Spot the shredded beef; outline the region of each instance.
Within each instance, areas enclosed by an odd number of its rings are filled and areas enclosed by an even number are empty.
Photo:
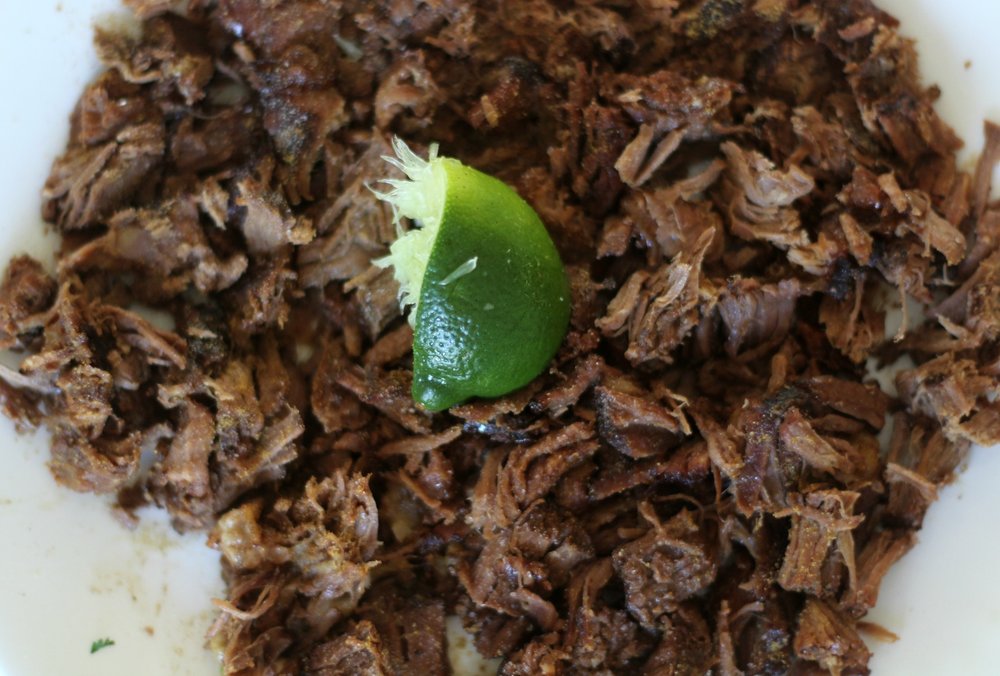
[[[54,298],[57,288],[56,281],[47,274],[39,262],[27,256],[18,256],[9,263],[0,286],[0,349],[10,349],[16,347],[26,347],[26,343],[37,337],[40,324],[31,319],[48,308]]]
[[[226,674],[449,674],[447,616],[458,615],[481,655],[500,658],[500,674],[864,674],[870,657],[857,632],[887,570],[912,547],[927,510],[973,444],[1000,442],[1000,207],[990,200],[991,176],[1000,156],[1000,127],[986,124],[986,147],[973,176],[956,167],[958,140],[932,108],[935,90],[920,86],[914,47],[869,1],[520,2],[252,0],[126,0],[142,24],[133,35],[98,30],[95,47],[106,69],[85,88],[70,121],[70,137],[42,190],[42,213],[63,238],[54,272],[25,255],[13,258],[0,286],[0,347],[20,355],[19,367],[0,366],[0,404],[23,426],[44,424],[52,433],[50,469],[57,481],[75,490],[119,494],[123,506],[150,501],[168,511],[177,530],[205,530],[221,557],[228,594],[208,635]],[[397,233],[393,212],[370,188],[398,171],[383,161],[396,134],[423,153],[430,144],[511,184],[540,214],[566,264],[574,302],[570,329],[550,368],[518,392],[428,415],[411,400],[413,329],[401,315],[392,273],[376,265]],[[897,395],[883,392],[865,365],[910,356],[896,377]],[[885,320],[895,299],[902,302],[903,326],[888,340]],[[924,306],[919,320],[905,311],[914,301]]]

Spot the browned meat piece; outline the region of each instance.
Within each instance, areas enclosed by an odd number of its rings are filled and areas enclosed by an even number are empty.
[[[870,233],[863,228],[857,220],[847,213],[842,213],[839,217],[839,223],[851,254],[860,265],[868,265],[871,261],[873,255],[874,241]]]
[[[502,61],[498,67],[485,75],[483,85],[484,92],[470,108],[467,117],[472,126],[478,129],[485,127],[493,129],[508,127],[512,124],[523,120],[531,115],[538,101],[541,78],[536,65],[532,62],[517,58],[507,58]]]
[[[795,314],[796,302],[802,291],[797,279],[784,280],[777,284],[762,285],[754,279],[730,279],[725,291],[719,296],[718,309],[720,317],[727,333],[725,348],[730,355],[735,356],[746,348],[758,347],[762,344],[779,344],[783,342],[792,325]]]
[[[222,646],[227,662],[243,666],[236,673],[249,673],[267,666],[299,641],[300,646],[308,646],[325,635],[331,627],[354,610],[368,586],[377,546],[378,511],[366,478],[341,471],[320,480],[312,477],[297,492],[276,499],[270,506],[258,498],[222,515],[212,531],[211,540],[221,553],[230,590],[230,600],[218,602],[222,613],[213,628],[214,640]]]
[[[884,530],[875,534],[863,547],[857,557],[857,580],[856,587],[849,589],[843,601],[845,606],[851,609],[855,615],[863,614],[876,605],[881,581],[891,566],[916,544],[913,531],[896,531]]]
[[[745,673],[798,673],[791,669],[794,659],[792,647],[794,628],[794,611],[786,606],[782,594],[772,593],[759,601],[755,601],[739,607],[730,615],[729,622],[734,638],[734,648],[739,650],[733,659]]]
[[[575,277],[573,264],[589,265],[595,247],[597,218],[589,213],[571,197],[569,188],[558,183],[547,168],[532,167],[515,179],[514,185],[519,193],[536,211],[547,227],[570,273],[572,283]],[[574,302],[574,327],[588,329],[591,324],[581,325],[578,320],[579,306]],[[574,300],[578,297],[574,288]]]
[[[972,203],[971,207],[973,216],[981,220],[987,208],[992,185],[992,176],[995,168],[1000,159],[1000,126],[990,121],[985,121],[984,126],[985,141],[983,149],[976,167],[973,183]],[[977,238],[977,242],[981,241],[981,236]]]
[[[600,387],[595,390],[595,401],[601,438],[624,455],[637,459],[661,454],[677,444],[683,436],[690,434],[691,429],[680,407],[684,400],[674,396],[669,409],[654,401],[651,397],[638,395],[608,387]]]
[[[167,506],[175,516],[175,523],[183,529],[194,529],[212,523],[214,498],[210,470],[210,462],[215,431],[215,423],[211,413],[204,407],[192,401],[180,410],[176,431],[161,465],[154,469],[149,485],[154,498]]]
[[[865,277],[859,277],[845,298],[839,299],[831,295],[825,295],[820,303],[819,320],[824,325],[826,334],[831,344],[855,363],[861,363],[867,358],[873,349],[885,340],[885,313],[874,307],[870,295],[865,293]]]
[[[375,197],[368,187],[373,177],[395,178],[394,169],[383,169],[382,155],[391,154],[391,149],[381,136],[375,135],[364,153],[348,166],[337,185],[329,187],[335,191],[336,198],[322,208],[315,220],[317,238],[309,244],[298,249],[297,265],[303,286],[321,287],[332,281],[346,281],[359,275],[367,270],[372,259],[385,254],[394,236],[393,218],[389,206]]]
[[[124,381],[114,358],[131,355],[137,376],[142,384],[149,378],[153,367],[169,370],[186,366],[183,342],[176,334],[158,331],[150,323],[131,313],[87,298],[73,281],[63,285],[51,307],[36,316],[37,325],[45,330],[43,339],[23,361],[19,371],[0,368],[0,376],[11,385],[32,393],[31,407],[43,402],[53,434],[51,471],[60,482],[79,490],[110,492],[135,479],[139,468],[140,446],[144,430],[153,425],[149,411],[150,401],[143,406],[135,401],[132,384]],[[30,418],[36,414],[28,408],[21,415]]]
[[[354,292],[353,301],[359,316],[372,340],[401,315],[398,299],[399,295],[399,287],[390,269],[374,266],[345,283],[343,288],[347,292]]]
[[[214,117],[204,120],[191,117],[184,118],[179,124],[173,136],[170,152],[173,163],[183,172],[202,172],[221,169],[229,165],[244,161],[249,156],[249,151],[260,133],[257,127],[259,121],[241,111],[227,110]]]
[[[829,376],[816,376],[803,381],[803,386],[823,404],[836,411],[865,422],[875,429],[880,429],[884,426],[886,413],[890,402],[889,397],[874,383],[863,383],[845,380]]]
[[[864,157],[852,143],[847,131],[839,124],[824,117],[822,113],[813,106],[805,106],[795,109],[791,120],[795,134],[799,137],[808,151],[811,163],[820,169],[845,177],[850,176],[855,162],[862,161]]]
[[[165,147],[165,131],[161,122],[125,127],[114,138],[99,146],[73,146],[56,161],[43,190],[44,205],[43,210],[46,219],[55,222],[61,230],[73,230],[97,225],[121,208],[126,206],[137,192],[148,190],[150,177],[161,163]]]
[[[648,125],[661,134],[681,128],[687,138],[696,139],[709,136],[725,122],[713,119],[727,109],[738,85],[720,78],[703,77],[693,81],[676,70],[664,69],[648,75],[621,74],[608,80],[605,95],[619,103],[636,123]]]
[[[985,340],[995,340],[1000,334],[1000,305],[997,301],[1000,284],[1000,252],[993,252],[975,266],[974,270],[960,286],[934,309],[936,315],[943,317],[967,329],[975,345]],[[955,333],[957,327],[952,327],[949,333]]]
[[[794,649],[797,656],[803,659],[815,662],[832,674],[859,669],[866,670],[867,662],[871,654],[848,618],[824,601],[808,599],[799,617],[799,624],[794,641]]]
[[[271,190],[269,186],[272,169],[268,164],[256,168],[255,175],[242,178],[235,182],[234,205],[243,211],[242,218],[238,220],[238,226],[241,231],[249,253],[254,256],[275,255],[288,245],[305,245],[312,241],[314,233],[308,219],[294,217],[282,193]]]
[[[222,296],[224,304],[233,309],[229,318],[230,332],[239,339],[263,333],[269,330],[282,329],[287,321],[291,310],[291,298],[297,291],[295,284],[295,274],[287,265],[287,261],[282,259],[264,259],[249,266],[246,273],[232,286],[228,288]]]
[[[275,334],[268,334],[260,339],[261,346],[258,354],[253,361],[260,408],[266,418],[274,418],[285,412],[288,406],[302,411],[308,410],[308,396],[303,375],[296,367],[295,359],[290,350],[279,345]]]
[[[206,95],[205,89],[214,74],[214,65],[202,32],[203,28],[177,14],[171,13],[151,12],[152,16],[142,24],[142,36],[134,38],[124,32],[98,29],[95,35],[95,45],[98,55],[105,65],[118,71],[125,81],[136,84],[154,83],[175,89],[189,107]]]
[[[579,567],[579,571],[567,586],[568,610],[568,626],[565,632],[564,644],[575,664],[584,669],[621,669],[627,667],[631,661],[644,655],[648,650],[648,639],[642,633],[638,625],[624,611],[607,607],[600,601],[600,592],[615,577],[611,559],[604,558]]]
[[[452,673],[447,660],[447,648],[445,634],[445,607],[442,599],[429,599],[412,590],[397,589],[387,584],[380,584],[366,595],[363,607],[359,608],[358,616],[374,625],[389,663],[386,673],[438,676],[447,676]]]
[[[676,151],[683,139],[683,133],[677,130],[670,132],[653,147],[652,142],[655,131],[653,126],[645,124],[640,127],[636,136],[623,151],[615,165],[623,181],[630,187],[638,187],[649,180],[654,172]],[[646,155],[650,155],[647,163]]]
[[[46,273],[40,262],[27,256],[18,256],[11,260],[0,283],[0,350],[23,346],[23,341],[31,339],[26,334],[39,328],[37,319],[33,326],[32,318],[48,308],[54,298],[57,288],[55,280]]]
[[[603,360],[597,354],[591,354],[576,363],[564,382],[547,390],[536,398],[536,402],[540,409],[548,411],[556,418],[566,412],[577,403],[583,394],[602,379],[604,372]]]
[[[709,625],[693,605],[682,605],[677,611],[664,616],[660,641],[643,666],[642,672],[643,676],[666,674],[680,676],[706,673],[716,661],[716,652]]]
[[[587,212],[596,217],[604,216],[612,209],[624,187],[623,183],[615,165],[626,145],[627,122],[618,110],[592,102],[583,109],[583,138],[581,143],[583,151],[579,166],[573,170],[572,189],[584,206]]]
[[[788,507],[788,491],[795,486],[800,473],[800,466],[788,458],[789,451],[780,444],[779,429],[784,397],[794,397],[796,392],[792,390],[782,390],[770,399],[759,403],[742,411],[737,424],[738,437],[743,439],[741,458],[737,459],[735,449],[726,448],[733,440],[720,437],[716,442],[725,462],[723,466],[732,480],[731,489],[735,496],[737,506],[744,515],[759,511],[778,511]]]
[[[240,0],[220,3],[213,18],[217,24],[240,34],[238,68],[258,95],[262,125],[270,137],[275,155],[281,162],[278,172],[290,203],[313,198],[311,175],[315,166],[321,159],[327,137],[342,128],[350,119],[347,103],[339,91],[332,86],[338,64],[344,60],[334,36],[338,36],[337,13],[329,11],[319,2],[288,2],[266,7]]]
[[[823,472],[830,472],[838,469],[843,466],[845,460],[842,456],[829,442],[822,438],[797,409],[791,409],[784,417],[779,430],[780,441],[783,448],[799,456],[808,465]]]
[[[50,469],[57,482],[74,490],[101,493],[111,493],[134,481],[138,474],[141,449],[141,435],[138,431],[121,438],[112,438],[106,435],[92,442],[71,429],[57,431],[52,439],[51,450],[52,458]]]
[[[363,373],[356,366],[337,374],[335,382],[363,402],[373,407],[412,433],[425,433],[430,432],[429,415],[418,409],[410,396],[410,383],[412,376],[409,372],[398,371]]]
[[[732,142],[725,142],[721,147],[727,158],[727,179],[723,184],[727,198],[727,211],[730,221],[730,229],[733,234],[747,240],[762,240],[782,249],[806,246],[809,242],[808,234],[802,229],[799,214],[791,205],[797,200],[809,194],[815,186],[813,179],[800,168],[794,165],[786,172],[779,171],[772,162],[762,155],[753,151],[745,151]]]
[[[801,502],[790,508],[791,518],[789,542],[777,580],[780,585],[790,591],[801,591],[820,598],[827,598],[836,595],[841,579],[834,576],[835,585],[830,584],[828,568],[831,551],[834,547],[853,577],[854,563],[854,548],[851,532],[863,522],[864,517],[852,514],[860,494],[850,492],[827,490],[817,490],[807,494]]]
[[[499,398],[490,400],[474,401],[456,406],[451,409],[452,414],[465,421],[465,426],[468,431],[486,435],[495,441],[525,443],[534,439],[537,435],[530,428],[526,429],[518,423],[517,417],[527,409],[539,389],[537,381],[521,389]]]
[[[155,210],[122,210],[109,219],[107,232],[78,248],[60,261],[60,270],[68,272],[99,270],[122,272],[130,269],[140,276],[136,294],[157,302],[179,294],[192,285],[204,293],[221,291],[233,285],[247,270],[247,256],[237,252],[225,261],[217,257],[199,223],[199,212],[192,198],[165,203]]]
[[[412,328],[408,323],[404,323],[394,330],[384,333],[364,356],[363,360],[366,366],[373,366],[380,367],[403,358],[409,354],[412,346],[413,334]]]
[[[996,390],[997,378],[980,372],[973,360],[957,359],[950,353],[946,353],[914,368],[899,372],[896,379],[901,398],[916,412],[936,419],[952,439],[964,438],[977,443],[991,444],[1000,439],[1000,430],[986,431],[975,425],[967,428],[966,421],[980,406],[979,401],[990,397]]]
[[[305,431],[304,424],[297,409],[289,407],[267,423],[253,443],[245,443],[238,455],[217,453],[217,474],[220,487],[215,496],[214,509],[218,512],[230,506],[236,498],[245,492],[262,484],[275,482],[284,478],[286,471],[285,466],[295,460],[299,452],[297,441]]]
[[[972,243],[971,248],[960,267],[963,276],[966,280],[963,286],[972,286],[982,278],[982,273],[976,275],[980,265],[987,264],[987,274],[991,263],[994,268],[996,264],[995,257],[991,256],[1000,244],[1000,210],[991,207],[983,213],[976,224],[975,238]],[[973,285],[968,283],[974,279]],[[962,289],[967,293],[969,289]],[[1000,142],[1000,136],[996,141]]]
[[[472,496],[469,515],[470,523],[484,532],[495,527],[506,527],[517,519],[530,504],[543,497],[554,488],[563,475],[592,456],[599,446],[592,425],[578,422],[550,434],[531,446],[517,446],[509,450],[498,448],[491,450],[484,462]]]
[[[583,487],[588,499],[601,500],[628,491],[637,487],[651,484],[668,483],[690,487],[694,487],[709,476],[712,468],[707,446],[704,441],[700,440],[683,445],[670,453],[666,457],[662,454],[635,462],[619,457],[610,461],[606,456],[599,472],[590,477],[588,472],[589,487]]]
[[[697,523],[692,511],[684,510],[668,520],[661,521],[650,503],[641,503],[637,509],[650,526],[649,530],[638,538],[616,549],[612,557],[615,569],[625,585],[628,611],[645,627],[652,628],[662,614],[676,611],[680,604],[705,590],[715,579],[718,569],[717,553],[710,534]]]
[[[532,623],[523,616],[515,618],[481,607],[476,607],[470,610],[466,610],[463,618],[466,628],[475,635],[475,647],[480,654],[487,658],[500,657],[513,653],[516,647],[522,643],[527,632],[532,627]]]
[[[415,131],[428,124],[437,108],[443,102],[444,94],[435,82],[433,76],[426,66],[423,51],[405,55],[389,68],[383,78],[374,98],[374,112],[376,125],[383,129],[395,128],[404,133]]]
[[[330,641],[318,645],[310,651],[304,673],[314,676],[345,676],[350,673],[359,676],[385,676],[393,672],[379,635],[370,621],[359,621],[353,629],[340,634]]]
[[[43,215],[63,237],[53,274],[25,255],[13,259],[0,286],[0,345],[21,363],[0,366],[0,406],[22,426],[44,424],[52,432],[51,471],[60,483],[80,491],[117,492],[123,510],[150,501],[167,510],[177,530],[206,529],[222,558],[228,596],[209,635],[227,674],[449,674],[445,615],[459,614],[481,655],[499,658],[501,674],[864,674],[870,656],[856,633],[888,569],[912,546],[929,506],[975,443],[1000,440],[1000,207],[990,202],[990,178],[1000,155],[1000,127],[986,124],[987,143],[974,176],[957,168],[958,140],[932,108],[938,90],[921,86],[913,45],[869,1],[793,3],[780,0],[594,1],[324,0],[125,0],[141,21],[134,33],[98,32],[95,46],[106,68],[86,86],[70,119],[69,141],[43,188]],[[395,134],[424,154],[430,144],[509,183],[538,213],[566,265],[573,307],[569,330],[549,369],[518,391],[429,415],[410,396],[413,329],[401,316],[394,273],[378,264],[399,231],[416,227],[377,198],[380,181],[402,175],[385,161]],[[911,357],[891,397],[867,374],[867,364]],[[895,293],[903,304],[903,325],[889,342],[884,323]],[[879,443],[892,411],[888,453]],[[928,320],[908,316],[914,300]]]
[[[74,134],[79,142],[88,146],[106,142],[112,139],[127,126],[143,122],[158,121],[159,115],[153,102],[144,97],[139,86],[125,81],[117,70],[108,70],[101,74],[85,88],[71,119],[75,127]]]
[[[899,413],[894,418],[893,432],[885,472],[885,479],[889,489],[888,514],[893,521],[903,526],[916,529],[922,525],[924,513],[937,496],[937,486],[949,481],[959,464],[966,458],[970,444],[967,440],[950,441],[941,430],[930,431],[905,414]]]
[[[703,233],[714,230],[711,244],[706,254],[707,261],[716,260],[722,253],[724,238],[723,220],[710,202],[699,197],[716,182],[725,166],[721,160],[716,160],[694,176],[667,186],[630,192],[623,199],[622,208],[624,218],[606,221],[603,246],[611,246],[611,238],[640,237],[643,242],[656,243],[664,254],[672,257],[698,242]],[[617,256],[625,253],[628,239],[613,246]],[[612,251],[598,251],[601,257],[608,255]]]
[[[532,676],[536,674],[561,674],[565,672],[564,663],[570,659],[569,653],[556,645],[560,637],[554,633],[548,633],[530,641],[504,661],[498,673],[501,676]]]
[[[350,363],[346,357],[342,343],[331,340],[324,343],[319,353],[318,368],[313,375],[311,383],[311,407],[313,415],[317,418],[327,433],[338,433],[343,431],[360,429],[366,425],[370,417],[358,398],[337,384],[341,373],[350,368]]]
[[[630,345],[624,355],[634,364],[658,361],[668,365],[674,362],[673,352],[712,310],[719,294],[711,280],[702,278],[702,263],[713,234],[706,230],[691,250],[684,250],[670,263],[651,273],[645,270],[635,271],[608,306],[608,313],[597,322],[597,326],[609,337],[627,333]]]
[[[580,564],[593,558],[594,554],[590,540],[580,524],[568,514],[541,502],[537,502],[507,528],[482,532],[488,541],[470,570],[459,570],[459,580],[472,600],[478,605],[516,617],[523,615],[543,630],[553,630],[559,621],[558,612],[550,599],[554,586],[564,586],[571,572]]]
[[[905,218],[898,227],[913,233],[924,243],[926,256],[933,249],[943,254],[949,264],[956,264],[964,257],[966,249],[966,240],[963,234],[954,226],[937,213],[934,209],[929,196],[921,191],[902,190],[894,174],[884,174],[878,178],[879,185],[887,196],[894,209]]]
[[[95,367],[82,365],[73,367],[58,378],[55,383],[63,398],[59,404],[64,411],[66,422],[89,439],[94,440],[103,433],[105,425],[112,412],[110,401],[113,391],[111,374]]]

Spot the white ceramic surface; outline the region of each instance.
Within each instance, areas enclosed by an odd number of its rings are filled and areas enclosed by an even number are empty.
[[[203,536],[178,537],[157,515],[145,514],[138,533],[128,533],[113,519],[105,501],[56,488],[45,467],[47,441],[41,434],[18,436],[5,418],[0,421],[0,676],[164,676],[177,674],[214,675],[220,667],[212,655],[201,649],[203,633],[211,618],[210,597],[221,593],[216,554],[203,546]],[[1000,492],[995,489],[1000,472],[1000,449],[975,449],[967,472],[943,492],[927,518],[918,547],[891,571],[884,584],[879,605],[869,617],[901,636],[895,644],[874,644],[873,673],[887,675],[1000,674],[1000,585],[996,584],[1000,553]],[[83,84],[96,73],[97,63],[89,43],[93,20],[119,11],[118,0],[0,0],[0,259],[24,250],[50,262],[52,240],[42,235],[38,193],[50,162],[66,141],[68,115]],[[981,121],[986,115],[1000,121],[1000,76],[993,67],[1000,61],[1000,3],[992,0],[883,0],[882,5],[903,19],[903,32],[918,39],[925,79],[942,85],[941,112],[968,143],[964,156],[970,162],[982,144]],[[91,642],[104,636],[116,644],[91,656]]]

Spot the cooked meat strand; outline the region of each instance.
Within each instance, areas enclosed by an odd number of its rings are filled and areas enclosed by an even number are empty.
[[[920,85],[914,47],[870,1],[689,0],[684,2],[326,0],[125,0],[141,24],[133,34],[99,30],[94,44],[106,69],[86,86],[71,117],[69,140],[42,189],[42,214],[62,237],[54,272],[23,254],[12,259],[0,285],[0,347],[21,359],[17,366],[0,365],[0,406],[23,427],[44,425],[52,432],[50,471],[73,490],[119,494],[123,508],[151,502],[166,510],[177,530],[204,530],[219,553],[228,590],[208,635],[226,674],[448,674],[454,614],[483,656],[499,659],[501,674],[866,674],[870,655],[857,633],[888,569],[912,547],[929,506],[975,444],[1000,442],[1000,208],[990,201],[990,179],[1000,156],[1000,128],[987,122],[985,150],[973,176],[956,166],[957,138],[933,110],[936,89]],[[423,154],[431,145],[508,183],[539,213],[566,265],[574,304],[568,334],[548,369],[519,391],[429,415],[410,398],[413,330],[400,311],[393,273],[377,265],[398,233],[411,227],[371,190],[400,172],[385,162],[395,134]],[[867,363],[910,356],[891,396],[868,374]],[[904,325],[889,339],[885,316],[896,298],[903,303]],[[919,321],[905,314],[914,301],[924,306]]]

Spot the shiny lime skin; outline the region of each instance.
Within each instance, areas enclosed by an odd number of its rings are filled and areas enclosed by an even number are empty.
[[[568,280],[557,251],[538,215],[514,190],[502,182],[454,160],[442,159],[447,173],[447,188],[440,228],[428,260],[416,315],[413,347],[414,373],[412,395],[428,411],[439,411],[473,397],[497,397],[524,386],[544,370],[559,347],[567,329],[570,313],[570,292]],[[448,276],[472,259],[477,259],[474,269],[455,280]]]

